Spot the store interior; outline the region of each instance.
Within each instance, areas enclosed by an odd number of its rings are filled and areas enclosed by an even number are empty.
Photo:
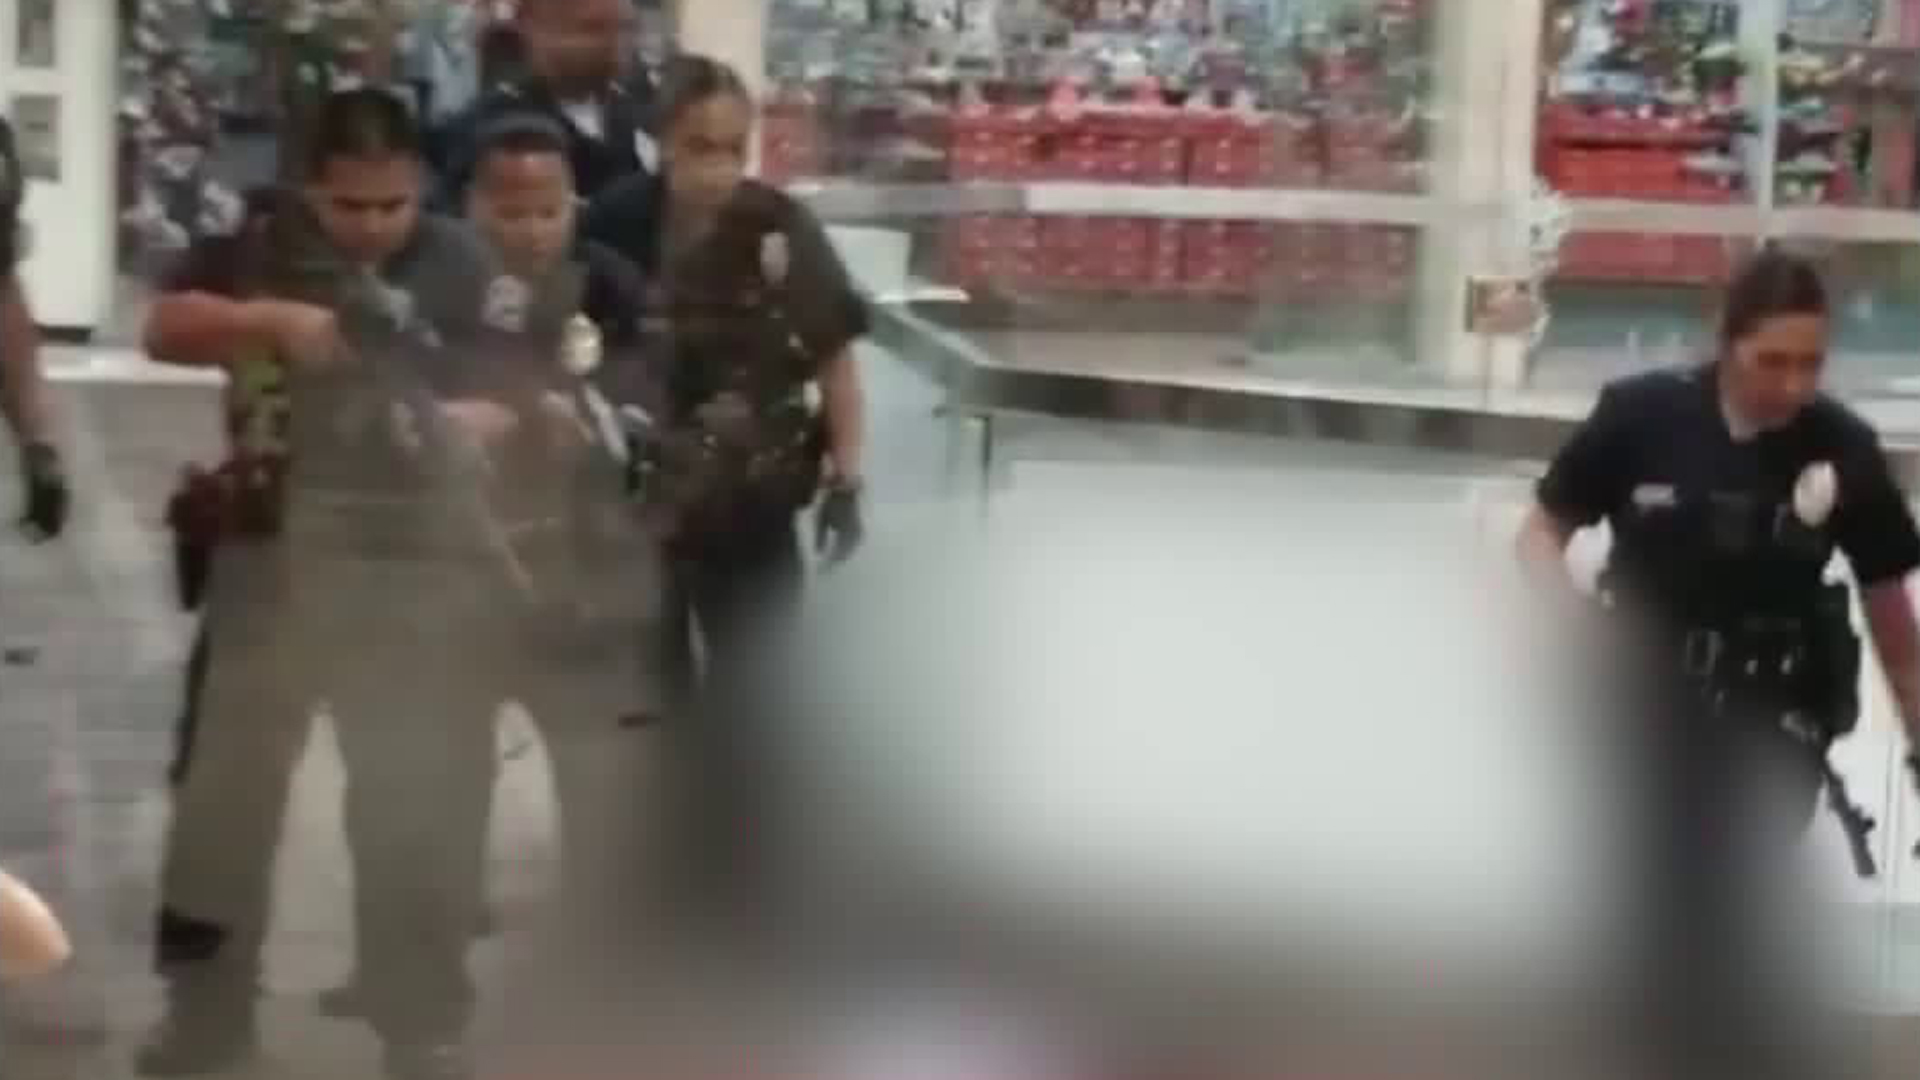
[[[1168,492],[1232,473],[1252,504],[1280,510],[1250,555],[1339,583],[1326,564],[1278,558],[1303,518],[1334,532],[1366,517],[1376,543],[1424,574],[1445,538],[1472,534],[1500,564],[1529,478],[1522,463],[1293,440],[1231,438],[1186,424],[1134,425],[981,409],[956,424],[954,389],[917,378],[967,364],[1261,396],[1281,391],[1485,401],[1495,386],[1543,409],[1579,412],[1602,378],[1699,350],[1718,289],[1737,257],[1764,238],[1784,238],[1824,255],[1844,300],[1836,383],[1865,401],[1897,405],[1920,370],[1920,0],[682,0],[676,29],[688,40],[730,35],[763,93],[758,168],[816,206],[884,317],[871,350],[877,534],[949,528],[956,476],[1020,542],[1068,534],[1073,558],[1107,539],[1052,530],[1056,518],[1128,508],[1126,535],[1143,544]],[[123,0],[117,250],[126,295],[137,297],[184,246],[236,213],[238,190],[273,177],[288,88],[380,76],[406,85],[429,116],[455,109],[471,91],[477,31],[504,10],[469,0]],[[152,669],[140,705],[97,710],[144,725],[172,707],[171,611],[129,619],[126,595],[157,603],[158,504],[173,469],[213,433],[211,391],[83,385],[75,464],[127,537],[96,525],[62,592],[15,581],[9,594],[45,598],[45,638]],[[1908,797],[1891,710],[1874,683],[1863,731],[1839,766],[1881,819],[1882,881],[1855,883],[1830,821],[1812,837],[1827,880],[1851,900],[1845,944],[1871,1007],[1910,1015],[1920,994],[1910,943],[1920,875],[1901,855],[1920,835],[1920,808]],[[321,934],[337,934],[338,852],[309,838],[285,871],[304,907],[282,945],[302,996],[339,976],[306,969]],[[1157,773],[1173,727],[1140,720],[1135,771],[1079,793],[1082,821],[1122,809],[1144,823],[1179,801]],[[1055,782],[1112,742],[1112,714],[1087,708],[1023,801],[1006,798],[1000,819],[1060,803]],[[1475,324],[1467,298],[1477,279],[1535,286],[1546,306],[1516,330]],[[302,837],[337,835],[337,781],[326,774],[302,787]],[[1284,737],[1232,761],[1253,799],[1272,787],[1266,760],[1306,761]],[[671,15],[657,3],[639,8],[636,63],[661,56]],[[1111,872],[1155,871],[1179,838],[1112,850]],[[40,670],[42,702],[72,693],[60,671],[104,683],[92,658]],[[1370,720],[1437,716],[1432,702],[1386,708],[1362,694],[1349,708]],[[135,802],[92,776],[96,833]],[[129,302],[94,337],[130,345],[141,306]],[[304,996],[279,1018],[290,1031],[313,1026]],[[929,815],[942,829],[974,822],[943,802]],[[1018,849],[1050,867],[1076,866],[1056,850]],[[55,599],[87,596],[86,627]],[[1235,822],[1174,816],[1201,834]],[[87,754],[130,734],[91,732]],[[1237,856],[1211,881],[1242,884]],[[1380,895],[1412,896],[1401,872]],[[932,627],[948,612],[905,608]],[[1899,412],[1873,414],[1899,437]],[[1139,607],[1100,611],[1131,623]]]
[[[1856,393],[1903,398],[1920,370],[1920,8],[1914,0],[1528,0],[1496,13],[1465,0],[773,0],[749,14],[763,95],[760,171],[808,195],[869,254],[876,230],[885,234],[873,288],[918,324],[959,335],[988,364],[1093,373],[1113,364],[1182,382],[1441,390],[1468,386],[1581,394],[1620,370],[1683,359],[1702,350],[1717,288],[1740,256],[1767,238],[1789,241],[1823,257],[1842,296],[1837,381]],[[130,281],[148,277],[199,230],[233,211],[235,189],[272,174],[274,123],[289,84],[381,72],[410,88],[429,115],[445,115],[472,93],[478,28],[505,12],[471,0],[321,4],[283,23],[260,1],[140,0],[124,26],[119,252]],[[1473,279],[1524,282],[1545,302],[1522,342],[1490,341],[1460,318]],[[668,20],[658,3],[643,4],[635,57],[662,56]],[[686,5],[681,22],[736,20],[738,4]]]

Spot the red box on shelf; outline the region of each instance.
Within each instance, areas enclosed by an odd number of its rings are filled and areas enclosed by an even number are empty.
[[[948,173],[955,180],[1017,181],[1035,178],[1041,170],[1043,144],[1055,125],[1044,115],[987,112],[960,114],[953,119]]]
[[[1171,184],[1183,179],[1186,169],[1184,144],[1176,139],[1146,139],[1089,133],[1076,133],[1060,138],[1048,172],[1051,179],[1127,184]]]
[[[1319,185],[1323,169],[1316,150],[1307,137],[1311,124],[1282,114],[1256,121],[1238,117],[1204,117],[1195,119],[1190,128],[1188,181],[1199,186],[1241,187],[1270,185],[1308,187]]]
[[[1188,287],[1197,291],[1235,296],[1251,294],[1257,282],[1273,267],[1281,256],[1276,243],[1276,232],[1271,226],[1255,222],[1225,221],[1197,221],[1185,223],[1182,251],[1184,274]]]
[[[978,215],[952,219],[946,224],[943,240],[943,261],[950,279],[964,287],[1032,280],[1040,252],[1040,221],[1034,217]]]
[[[1126,289],[1177,280],[1178,235],[1162,227],[1164,223],[1141,218],[1063,217],[1046,219],[1041,232],[1041,262],[1051,282],[1065,288]]]

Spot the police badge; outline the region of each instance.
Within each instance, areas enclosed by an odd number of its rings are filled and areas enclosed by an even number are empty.
[[[790,246],[785,233],[773,232],[763,236],[761,242],[760,260],[762,275],[767,285],[778,286],[784,284],[790,268]]]
[[[525,330],[531,299],[531,288],[524,280],[512,275],[500,275],[489,284],[485,297],[482,317],[486,326],[508,333],[519,333]]]
[[[576,314],[567,321],[563,336],[560,354],[561,367],[571,376],[583,379],[597,369],[601,362],[603,349],[600,331],[594,322],[584,314]]]

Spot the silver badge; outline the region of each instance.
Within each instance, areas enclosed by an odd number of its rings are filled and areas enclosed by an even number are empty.
[[[566,325],[562,342],[560,359],[563,369],[571,376],[584,377],[599,367],[602,357],[602,339],[598,328],[592,320],[583,314],[575,314]]]
[[[408,328],[414,320],[414,298],[409,291],[383,281],[376,281],[375,292],[382,312],[391,325],[397,328]]]
[[[764,279],[771,285],[780,285],[784,283],[790,269],[790,247],[786,235],[782,233],[770,233],[762,238],[760,256],[761,268]]]
[[[531,289],[525,281],[512,275],[501,275],[491,282],[486,293],[482,317],[486,326],[509,333],[519,333],[525,329],[531,298]]]
[[[633,148],[636,156],[643,168],[649,173],[658,172],[659,157],[658,146],[654,139],[644,131],[636,129],[633,134]]]

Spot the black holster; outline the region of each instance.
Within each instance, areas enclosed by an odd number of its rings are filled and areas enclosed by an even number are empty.
[[[1813,667],[1809,674],[1810,712],[1821,721],[1831,740],[1843,737],[1856,729],[1860,714],[1859,685],[1863,660],[1861,638],[1854,628],[1850,592],[1845,585],[1829,584],[1821,587],[1810,624],[1809,652]]]

